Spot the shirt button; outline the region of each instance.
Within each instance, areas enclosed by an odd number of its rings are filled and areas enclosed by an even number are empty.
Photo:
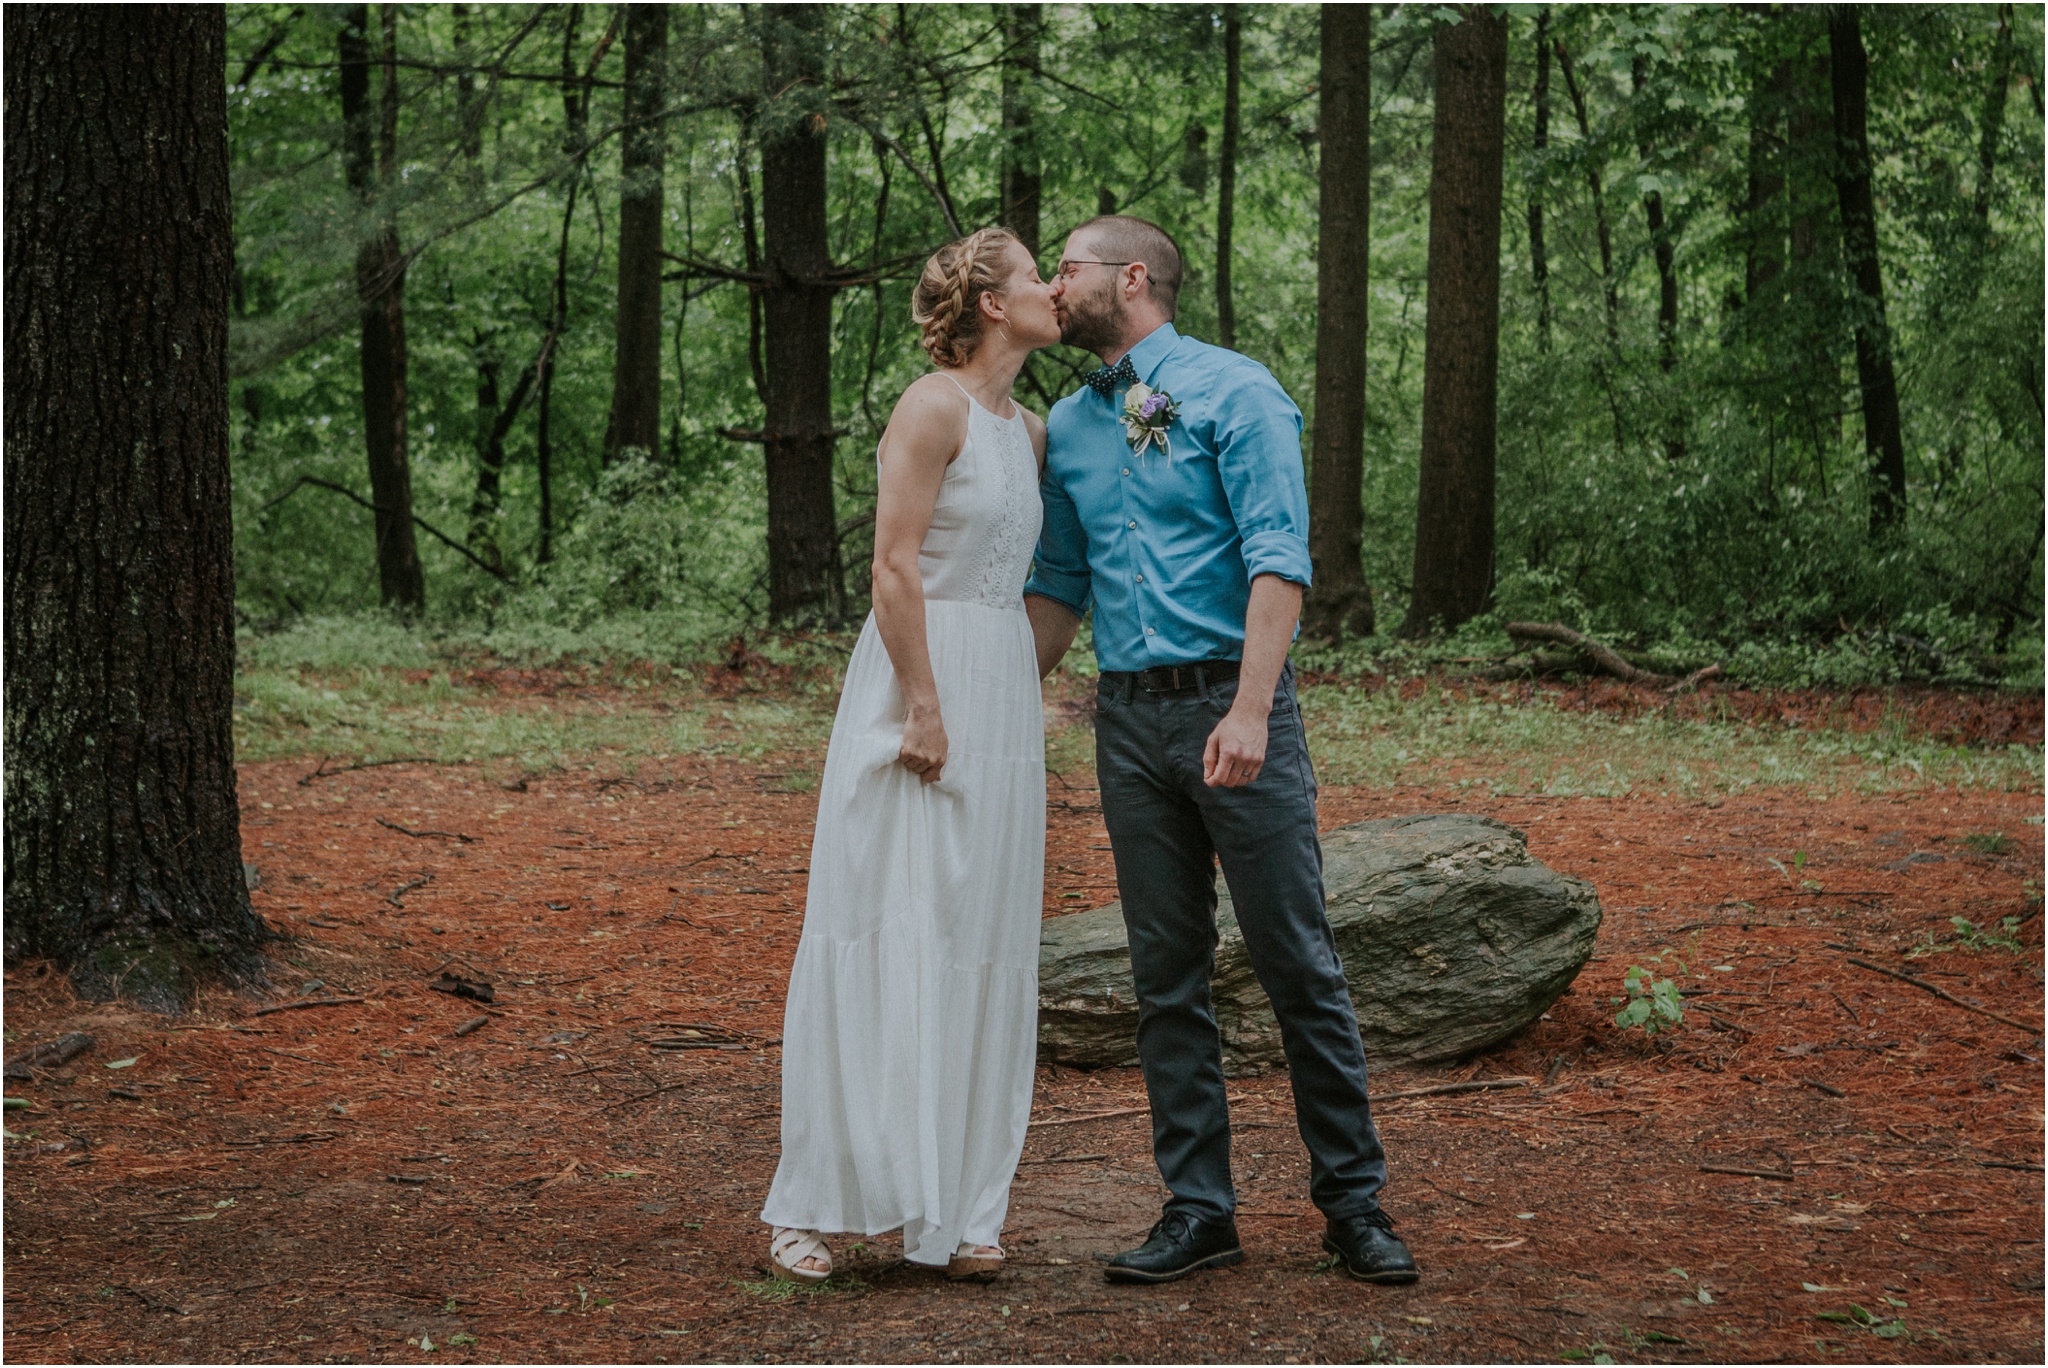
[[[1151,636],[1156,635],[1155,629],[1148,627],[1146,630],[1146,635]]]
[[[1128,467],[1123,468],[1121,473],[1125,476],[1129,476],[1131,473]]]
[[[1137,527],[1136,521],[1132,520],[1127,523],[1127,527],[1133,530]]]
[[[1144,583],[1144,577],[1141,573],[1136,576],[1136,582],[1140,583]]]

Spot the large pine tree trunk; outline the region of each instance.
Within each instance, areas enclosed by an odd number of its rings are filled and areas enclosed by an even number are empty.
[[[1752,89],[1749,110],[1748,178],[1744,218],[1745,271],[1744,304],[1753,307],[1761,303],[1784,269],[1784,219],[1778,202],[1784,191],[1784,141],[1781,129],[1791,88],[1791,64],[1778,60]]]
[[[1219,164],[1215,286],[1219,345],[1233,349],[1236,344],[1236,324],[1231,267],[1234,245],[1235,189],[1240,136],[1242,59],[1241,18],[1238,4],[1222,5],[1225,51],[1225,98]]]
[[[798,112],[805,90],[815,92],[822,80],[824,11],[820,4],[786,4],[763,8],[769,90],[780,96],[783,110],[763,134],[762,159],[764,266],[770,282],[763,292],[764,360],[764,433],[767,486],[770,614],[777,621],[833,619],[840,615],[843,590],[833,491],[834,434],[831,405],[831,314],[833,287],[824,275],[828,268],[826,146],[823,115]]]
[[[1657,352],[1659,369],[1668,380],[1676,369],[1679,298],[1673,238],[1667,220],[1661,192],[1653,190],[1644,196],[1644,207],[1659,283],[1659,303],[1657,319]],[[1668,383],[1664,397],[1667,459],[1678,461],[1686,455],[1683,399],[1669,391]],[[1631,74],[1634,93],[1640,96],[1647,83],[1648,57],[1638,54],[1632,61]],[[1656,150],[1646,137],[1637,146],[1646,169]]]
[[[371,56],[367,5],[344,6],[339,37],[340,89],[344,125],[343,156],[346,179],[364,214],[363,237],[357,249],[355,272],[361,319],[361,368],[367,461],[375,513],[376,551],[381,597],[385,605],[410,610],[424,605],[424,583],[414,535],[409,467],[407,359],[403,306],[404,268],[396,228],[382,200],[369,93]],[[395,174],[396,72],[395,52],[387,52],[380,126],[386,131],[385,180]]]
[[[1435,79],[1422,438],[1412,597],[1401,631],[1408,637],[1456,627],[1487,608],[1493,583],[1500,245],[1505,111],[1506,20],[1481,4],[1464,5],[1460,22],[1435,30]]]
[[[1037,70],[1043,26],[1043,6],[1038,4],[1001,5],[1004,28],[1004,58],[1002,66],[1001,114],[1004,137],[1001,167],[1001,220],[1036,258],[1040,251],[1042,170],[1035,128]]]
[[[1870,497],[1870,521],[1873,531],[1889,527],[1904,518],[1906,498],[1906,474],[1898,396],[1880,265],[1867,126],[1867,61],[1855,5],[1834,6],[1829,13],[1830,63],[1837,160],[1836,183],[1842,226],[1844,259],[1856,294],[1855,348],[1863,405],[1866,455],[1873,478]]]
[[[664,106],[668,13],[665,4],[631,5],[625,24],[625,132],[621,155],[622,182],[619,227],[614,391],[602,455],[607,465],[633,449],[652,459],[659,450],[663,183],[666,125],[661,116]]]
[[[1371,635],[1375,628],[1374,600],[1362,573],[1362,493],[1366,400],[1369,287],[1371,7],[1328,3],[1321,6],[1319,218],[1315,417],[1312,439],[1310,544],[1314,581],[1304,603],[1303,631],[1325,639]]]
[[[232,252],[225,97],[225,18],[220,6],[14,6],[5,9],[5,678],[5,947],[8,960],[45,955],[67,967],[82,995],[100,1000],[118,993],[160,1010],[176,1010],[203,976],[259,981],[264,930],[244,887],[231,730],[234,642],[226,342]]]

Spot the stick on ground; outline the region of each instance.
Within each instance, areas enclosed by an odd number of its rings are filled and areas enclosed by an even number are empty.
[[[258,1009],[250,1014],[254,1016],[261,1016],[283,1011],[323,1007],[359,1003],[367,1000],[362,996],[343,996],[304,1000],[272,1005]]]
[[[1941,988],[1905,974],[1853,957],[1848,957],[1849,963],[1914,986],[1965,1010],[1987,1017],[2028,1033],[2038,1038],[2043,1036],[2042,1030],[1953,996]]]

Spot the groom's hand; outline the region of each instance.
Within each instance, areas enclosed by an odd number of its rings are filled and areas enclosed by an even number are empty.
[[[1204,783],[1211,787],[1239,787],[1253,782],[1262,770],[1267,744],[1267,717],[1249,705],[1241,693],[1229,711],[1208,737],[1204,755]]]

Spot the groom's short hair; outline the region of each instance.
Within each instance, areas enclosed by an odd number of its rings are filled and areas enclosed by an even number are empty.
[[[1155,223],[1130,215],[1102,215],[1084,222],[1074,232],[1088,231],[1105,258],[1144,264],[1147,269],[1148,293],[1171,320],[1176,314],[1177,298],[1183,277],[1182,253],[1173,237]]]

